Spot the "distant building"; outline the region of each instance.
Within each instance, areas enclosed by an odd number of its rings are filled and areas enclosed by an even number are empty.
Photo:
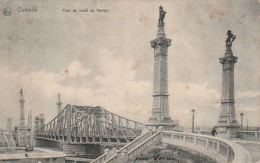
[[[35,125],[34,130],[35,131],[40,129],[45,126],[45,119],[43,113],[40,113],[40,115],[35,117],[35,122],[34,120]],[[33,141],[34,144],[36,144],[35,138]],[[34,131],[34,137],[36,136]]]
[[[37,130],[45,126],[45,119],[43,113],[39,114],[41,115],[35,117],[35,130]]]

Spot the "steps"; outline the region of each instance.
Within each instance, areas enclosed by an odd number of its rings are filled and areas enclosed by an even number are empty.
[[[112,150],[106,149],[104,154],[99,157],[91,162],[92,163],[108,163],[127,162],[130,158],[130,160],[136,157],[142,151],[152,146],[155,141],[159,141],[161,138],[161,136],[160,131],[157,131],[157,132],[153,134],[152,130],[149,130],[125,146],[119,150],[113,149]]]

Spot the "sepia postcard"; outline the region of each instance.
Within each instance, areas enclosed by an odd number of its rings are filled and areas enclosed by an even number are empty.
[[[131,163],[155,163],[159,162],[170,163],[260,163],[260,0],[213,0],[209,1],[199,0],[89,0],[0,0],[0,152],[0,163]]]

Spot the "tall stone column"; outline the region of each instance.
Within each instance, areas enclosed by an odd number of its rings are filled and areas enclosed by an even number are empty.
[[[221,102],[220,113],[218,121],[218,124],[215,126],[218,128],[218,132],[221,137],[229,138],[236,137],[236,134],[239,128],[239,125],[236,119],[235,110],[235,105],[234,107],[235,102],[234,95],[234,66],[237,61],[237,57],[233,56],[233,53],[231,48],[232,46],[232,42],[235,40],[236,36],[232,34],[230,30],[228,32],[228,37],[226,41],[226,52],[224,57],[218,59],[222,65],[222,87]]]
[[[151,45],[154,49],[154,74],[153,95],[153,106],[152,115],[151,119],[162,120],[166,117],[169,117],[169,113],[168,96],[169,96],[168,91],[168,67],[167,58],[168,48],[171,44],[171,40],[166,38],[165,36],[164,27],[164,23],[159,23],[158,26],[157,37],[155,40],[151,41]]]
[[[44,127],[45,125],[45,118],[43,113],[40,113],[39,117],[40,123],[40,128]]]
[[[25,120],[24,105],[25,101],[23,97],[23,91],[21,88],[20,94],[21,96],[19,101],[20,103],[20,127],[25,127]]]
[[[61,100],[61,96],[59,92],[58,97],[58,102],[56,103],[57,105],[57,115],[59,115],[61,111],[62,104]],[[58,116],[57,123],[57,125],[59,129],[59,133],[61,133],[62,126],[63,122],[63,120],[62,116]]]
[[[62,101],[61,103],[60,92],[58,95],[58,102],[56,103],[57,105],[57,113],[58,115],[61,111]]]
[[[165,12],[161,6],[160,6],[159,10],[160,14],[158,26],[157,36],[156,39],[151,41],[151,45],[154,50],[154,74],[153,95],[153,105],[152,114],[148,121],[147,126],[153,126],[157,128],[160,126],[164,126],[164,128],[172,128],[177,125],[173,123],[173,121],[169,115],[168,92],[168,65],[167,60],[168,52],[168,48],[171,44],[171,40],[166,38],[166,35],[164,29],[164,24],[163,20],[166,12]]]

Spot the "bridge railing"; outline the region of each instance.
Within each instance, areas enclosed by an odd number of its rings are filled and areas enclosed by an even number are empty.
[[[242,131],[242,132],[243,137],[248,138],[260,139],[260,131]],[[241,135],[241,132],[239,132],[240,133]]]
[[[148,139],[145,139],[141,141],[136,141],[139,143],[135,147],[131,149],[126,147],[120,151],[117,151],[116,155],[115,155],[109,159],[104,162],[105,163],[113,163],[124,162],[128,162],[129,160],[133,160],[144,150],[145,150],[154,145],[154,144],[162,139],[161,134],[161,129],[154,134],[153,135],[151,130]]]
[[[147,149],[152,146],[156,143],[160,141],[162,138],[161,131],[158,131],[158,132],[151,136],[150,138],[143,142],[139,145],[133,149],[131,150],[127,153],[127,158],[126,156],[125,160],[133,160],[139,155],[141,154],[139,153]]]
[[[104,154],[100,156],[96,159],[91,162],[92,163],[102,163],[106,161],[111,161],[115,160],[117,156],[116,153],[120,153],[124,151],[129,151],[133,149],[140,144],[150,137],[152,136],[152,131],[148,131],[146,132],[140,136],[138,137],[134,140],[126,145],[122,148],[120,150],[116,151],[113,149],[112,151],[108,150],[106,150]]]
[[[175,145],[193,151],[204,154],[209,157],[214,158],[216,158],[218,162],[222,162],[243,163],[252,163],[251,157],[250,156],[248,152],[243,148],[230,140],[225,139],[217,137],[203,135],[188,133],[177,132],[171,131],[162,131],[162,142],[165,143]]]

